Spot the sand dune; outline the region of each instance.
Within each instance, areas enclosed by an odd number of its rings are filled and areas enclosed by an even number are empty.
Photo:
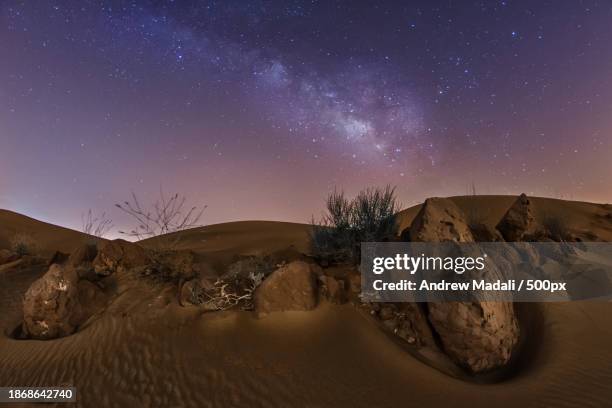
[[[201,313],[195,308],[183,308],[176,303],[174,289],[133,279],[121,280],[117,296],[105,311],[91,318],[77,334],[52,341],[16,340],[9,335],[20,319],[20,300],[30,283],[45,271],[41,267],[21,270],[3,270],[0,275],[0,384],[25,386],[71,384],[78,387],[80,407],[106,406],[129,407],[148,406],[213,407],[386,407],[407,406],[532,407],[553,406],[568,407],[608,407],[612,398],[612,309],[611,304],[582,302],[534,305],[530,310],[538,324],[531,332],[532,338],[514,375],[501,383],[482,385],[454,379],[413,358],[351,305],[338,306],[324,303],[312,312],[285,312],[258,319],[248,312]],[[194,250],[216,269],[236,255],[276,253],[295,254],[306,251],[308,226],[299,224],[260,222],[240,222],[215,225],[185,232],[180,241],[180,247]],[[539,211],[562,211],[577,230],[590,230],[607,240],[612,238],[612,224],[599,221],[610,210],[603,205],[536,199]],[[83,238],[81,234],[1,211],[0,239],[5,239],[13,231],[22,227],[46,241],[47,247],[65,250]],[[513,197],[454,197],[460,207],[476,206],[494,219],[506,210]],[[402,213],[401,224],[406,226],[419,209],[414,207]]]
[[[47,255],[57,250],[68,253],[81,243],[94,238],[83,233],[66,228],[47,223],[10,211],[0,209],[0,248],[8,248],[10,239],[17,233],[24,234],[32,238],[42,253]]]

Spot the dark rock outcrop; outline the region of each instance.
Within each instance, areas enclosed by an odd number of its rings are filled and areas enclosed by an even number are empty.
[[[443,347],[447,354],[460,365],[475,373],[486,371],[503,366],[509,362],[512,352],[518,341],[519,330],[512,304],[503,302],[449,302],[445,303],[429,303],[429,320],[442,341]]]
[[[534,217],[532,213],[532,209],[531,202],[523,192],[508,210],[496,227],[500,232],[506,241],[511,242],[521,241],[525,235],[529,234],[534,232]]]

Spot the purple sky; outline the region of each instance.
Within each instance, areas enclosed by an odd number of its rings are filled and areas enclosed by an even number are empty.
[[[592,1],[388,2],[374,7],[372,2],[320,1],[179,2],[17,1],[0,1],[0,207],[78,229],[82,213],[91,207],[97,214],[106,211],[118,227],[129,228],[125,218],[113,206],[134,191],[146,202],[154,199],[161,185],[168,192],[179,192],[208,207],[203,220],[206,224],[245,219],[261,219],[305,222],[322,211],[326,194],[336,186],[350,193],[369,186],[396,184],[401,202],[409,206],[429,196],[464,195],[473,182],[479,194],[528,194],[594,201],[612,201],[612,134],[612,3]]]

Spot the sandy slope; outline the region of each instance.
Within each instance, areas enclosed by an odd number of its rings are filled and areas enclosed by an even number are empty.
[[[336,407],[461,406],[478,407],[609,406],[612,395],[612,306],[606,303],[545,304],[537,308],[538,327],[522,365],[514,377],[498,384],[482,385],[463,382],[449,377],[414,359],[377,329],[352,306],[322,305],[312,312],[279,313],[260,320],[245,312],[200,314],[194,309],[178,307],[172,291],[127,278],[121,281],[120,294],[106,311],[90,320],[84,329],[71,337],[50,341],[14,340],[6,335],[19,319],[20,298],[32,280],[42,273],[40,269],[0,271],[0,326],[5,334],[0,337],[0,385],[53,385],[68,383],[78,386],[80,406],[163,406]],[[218,266],[232,255],[305,249],[307,227],[298,224],[250,222],[215,225],[187,232],[180,244],[198,251]],[[599,219],[608,210],[599,205],[538,200],[539,207],[549,211],[560,208],[572,217],[570,221],[581,228],[596,228],[601,233],[610,234],[610,226]],[[484,197],[478,206],[491,212],[493,218],[513,201],[505,197]],[[417,211],[413,208],[405,212],[404,223]],[[474,199],[456,198],[459,205]]]
[[[32,238],[43,254],[47,255],[57,250],[68,253],[79,244],[91,238],[87,235],[77,231],[39,221],[23,215],[6,210],[0,209],[0,248],[8,248],[10,239],[17,233],[24,234]]]

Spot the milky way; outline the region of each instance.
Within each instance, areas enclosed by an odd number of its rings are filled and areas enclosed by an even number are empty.
[[[198,2],[182,1],[96,2],[88,1],[28,2],[11,0],[0,2],[0,206],[71,227],[79,227],[81,213],[91,208],[96,212],[108,211],[120,226],[125,220],[113,211],[113,204],[135,191],[145,199],[152,199],[161,186],[209,205],[204,221],[210,223],[242,219],[268,219],[304,222],[321,211],[325,194],[337,187],[352,193],[367,186],[393,184],[406,206],[429,196],[465,194],[472,185],[482,194],[529,194],[599,201],[610,200],[611,148],[612,54],[610,50],[612,5],[602,2],[429,2],[293,2],[248,1]]]

